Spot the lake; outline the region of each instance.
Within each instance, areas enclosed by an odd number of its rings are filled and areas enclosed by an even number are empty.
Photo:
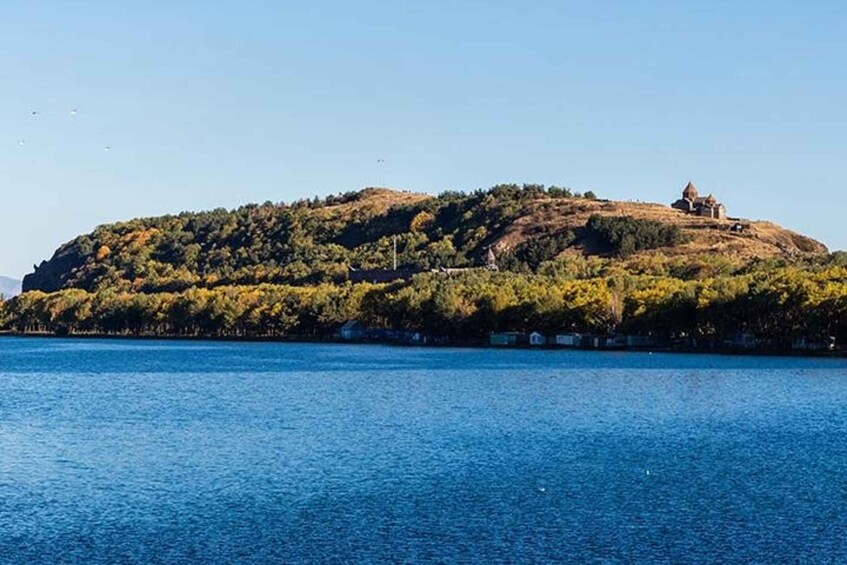
[[[401,348],[383,346],[2,338],[0,342],[0,561],[12,563],[87,563],[582,562],[845,562],[847,547],[847,360],[596,352]]]

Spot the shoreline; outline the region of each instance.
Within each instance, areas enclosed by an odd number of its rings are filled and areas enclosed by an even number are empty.
[[[49,339],[164,341],[175,341],[221,343],[271,343],[355,345],[375,345],[416,348],[447,348],[537,351],[576,351],[614,353],[659,353],[682,354],[709,354],[730,356],[827,358],[840,359],[847,358],[847,350],[823,351],[784,350],[774,349],[702,348],[657,346],[653,347],[602,348],[588,348],[544,345],[540,346],[522,345],[503,346],[491,345],[486,340],[446,341],[442,343],[409,343],[392,340],[348,340],[337,338],[298,336],[285,337],[277,336],[189,336],[172,335],[77,333],[63,335],[47,332],[20,332],[0,331],[0,338]]]

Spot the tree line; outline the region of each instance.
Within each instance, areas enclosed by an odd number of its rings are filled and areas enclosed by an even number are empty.
[[[537,331],[622,332],[653,336],[666,341],[683,335],[702,343],[720,343],[742,332],[751,332],[781,347],[800,339],[815,340],[833,338],[847,344],[847,264],[842,255],[805,261],[770,260],[732,268],[718,258],[683,260],[659,257],[628,264],[593,258],[566,258],[543,262],[536,273],[523,273],[474,271],[455,276],[432,273],[419,274],[410,282],[379,285],[342,283],[307,286],[268,284],[244,286],[236,285],[157,292],[139,292],[110,288],[95,290],[67,289],[51,293],[32,291],[0,304],[0,327],[10,331],[31,332],[230,337],[317,337],[331,335],[347,320],[356,319],[371,327],[415,330],[458,340],[480,340],[493,331]]]

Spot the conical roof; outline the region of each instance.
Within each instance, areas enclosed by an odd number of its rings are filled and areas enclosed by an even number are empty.
[[[692,200],[697,199],[699,191],[692,181],[689,181],[683,191],[683,197]]]

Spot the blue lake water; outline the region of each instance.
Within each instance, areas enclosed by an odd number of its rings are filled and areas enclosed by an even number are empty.
[[[549,351],[508,351],[328,345],[36,339],[0,338],[0,563],[553,562],[847,562],[847,360]]]

